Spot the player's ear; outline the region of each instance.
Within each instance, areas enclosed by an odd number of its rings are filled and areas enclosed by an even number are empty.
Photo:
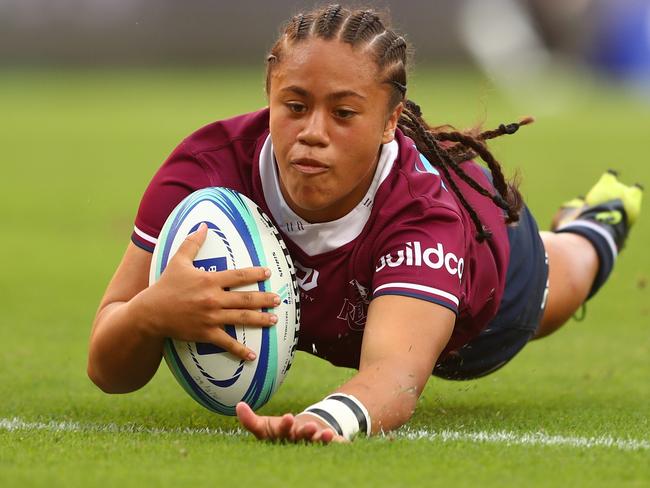
[[[403,104],[401,101],[392,111],[389,116],[386,122],[382,138],[382,144],[388,143],[394,140],[396,128],[403,109]]]

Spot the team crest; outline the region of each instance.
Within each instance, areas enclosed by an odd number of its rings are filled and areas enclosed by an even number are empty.
[[[346,321],[350,329],[358,331],[364,329],[367,317],[368,306],[370,302],[370,295],[369,290],[354,279],[349,282],[349,286],[353,287],[353,299],[345,298],[341,309],[337,318]]]

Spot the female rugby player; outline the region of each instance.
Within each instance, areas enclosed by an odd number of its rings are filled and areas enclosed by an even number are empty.
[[[324,400],[300,413],[274,417],[257,416],[244,402],[236,407],[241,424],[259,438],[326,442],[350,439],[359,431],[371,434],[394,429],[408,421],[429,376],[467,380],[485,375],[505,365],[529,340],[549,335],[569,319],[579,307],[603,285],[640,210],[641,188],[622,185],[613,173],[606,173],[586,196],[561,208],[552,232],[540,233],[515,186],[506,182],[499,164],[487,149],[485,140],[517,131],[519,123],[478,134],[428,126],[415,102],[407,99],[407,45],[403,37],[387,28],[376,12],[329,6],[293,17],[268,55],[267,78],[268,109],[207,125],[185,139],[156,173],[141,201],[131,242],[100,304],[90,339],[88,375],[103,391],[116,393],[137,390],[150,380],[160,364],[164,338],[213,343],[244,359],[254,359],[255,353],[233,340],[221,327],[229,322],[272,327],[277,317],[257,309],[273,307],[280,299],[272,293],[225,291],[231,287],[264,280],[270,271],[260,268],[204,273],[192,267],[192,260],[207,234],[205,225],[188,237],[155,285],[147,287],[151,253],[166,217],[185,196],[202,187],[227,186],[249,196],[273,219],[285,239],[298,268],[303,310],[299,348],[341,366],[357,368],[359,372]],[[480,158],[487,164],[486,170],[471,160]]]

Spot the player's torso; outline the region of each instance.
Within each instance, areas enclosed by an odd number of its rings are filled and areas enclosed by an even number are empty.
[[[302,325],[298,348],[317,355],[339,366],[358,367],[362,339],[372,292],[372,274],[373,266],[368,258],[370,254],[365,240],[359,239],[335,251],[311,258],[289,240],[289,249],[294,257],[300,289]]]

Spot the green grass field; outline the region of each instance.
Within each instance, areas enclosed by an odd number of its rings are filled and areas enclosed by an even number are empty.
[[[650,482],[650,296],[648,287],[650,224],[642,217],[607,286],[589,306],[585,322],[573,322],[551,338],[529,345],[508,367],[479,381],[455,383],[431,379],[407,430],[385,438],[361,439],[351,445],[288,445],[261,443],[237,430],[236,420],[213,415],[191,401],[163,365],[153,381],[136,394],[107,396],[90,383],[85,374],[87,341],[96,305],[128,241],[139,198],[153,172],[182,137],[205,123],[264,105],[262,71],[233,69],[216,71],[4,71],[0,77],[0,213],[1,219],[0,296],[0,486],[258,486],[583,486],[648,486]],[[494,150],[509,172],[520,168],[526,199],[543,228],[560,202],[586,190],[608,166],[621,169],[623,180],[650,183],[649,155],[650,105],[581,79],[567,86],[544,85],[524,103],[503,96],[486,81],[472,74],[421,70],[413,80],[412,98],[420,103],[429,121],[467,127],[483,120],[488,127],[532,112],[539,122],[514,136],[494,142]],[[352,374],[300,353],[285,384],[262,411],[270,415],[299,410],[316,401]],[[565,96],[551,111],[557,89]]]

